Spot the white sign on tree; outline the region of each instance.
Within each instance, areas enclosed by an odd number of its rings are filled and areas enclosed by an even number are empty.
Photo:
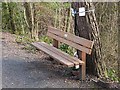
[[[79,10],[79,16],[85,16],[85,7],[80,7]]]

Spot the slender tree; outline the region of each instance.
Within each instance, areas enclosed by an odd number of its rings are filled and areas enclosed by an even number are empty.
[[[31,34],[31,39],[32,37],[32,24],[31,21],[32,23],[31,18],[31,13],[29,12],[31,12],[29,3],[25,2],[24,3],[24,15],[27,26]]]
[[[7,3],[8,7],[9,15],[10,24],[12,31],[13,34],[15,34],[15,26],[13,16],[13,8],[11,6],[12,4],[11,3]]]
[[[120,29],[119,31],[120,27],[120,9],[118,9],[118,14],[119,12],[118,17],[118,23],[117,21],[118,25],[118,32],[120,35]],[[118,74],[119,79],[120,77],[120,56],[118,56]],[[118,45],[118,55],[120,54],[120,46]],[[120,36],[118,36],[118,42],[119,45],[120,44],[119,41],[120,43]],[[118,8],[120,8],[120,2],[116,5],[118,5]]]

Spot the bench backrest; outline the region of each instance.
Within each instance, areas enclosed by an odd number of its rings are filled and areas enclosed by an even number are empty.
[[[67,32],[61,31],[56,28],[52,27],[49,26],[48,29],[47,36],[48,36],[54,39],[69,45],[75,48],[88,54],[91,54],[92,49],[93,45],[94,42],[81,37],[76,36]]]

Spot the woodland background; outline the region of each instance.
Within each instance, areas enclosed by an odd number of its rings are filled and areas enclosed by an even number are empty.
[[[9,32],[15,34],[16,38],[16,42],[27,44],[33,41],[44,41],[50,44],[52,41],[51,39],[45,36],[47,29],[47,25],[51,25],[52,26],[60,29],[64,31],[69,32],[74,34],[74,17],[72,17],[70,7],[71,9],[71,4],[70,2],[66,3],[62,2],[60,3],[56,2],[52,3],[48,2],[30,3],[24,2],[25,3],[12,2],[8,3],[3,2],[5,3],[1,3],[0,5],[2,8],[2,31],[5,32]],[[117,77],[120,77],[119,63],[118,56],[118,13],[119,7],[118,3],[104,2],[95,2],[97,3],[93,3],[95,7],[95,12],[96,16],[100,31],[100,35],[102,44],[102,58],[105,62],[105,65],[107,70],[106,74],[106,78],[109,78],[114,81],[120,82],[120,79]],[[62,43],[61,44],[59,48],[64,51],[71,55],[73,55],[74,51],[75,50],[71,47]]]

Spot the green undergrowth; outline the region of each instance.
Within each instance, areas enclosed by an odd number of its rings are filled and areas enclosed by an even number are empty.
[[[26,44],[34,42],[35,40],[30,38],[28,35],[15,35],[16,37],[16,39],[15,39],[17,43]]]
[[[41,42],[45,42],[49,44],[52,44],[53,40],[46,36],[42,36],[40,39]]]
[[[120,79],[117,75],[117,71],[111,68],[109,69],[107,69],[107,77],[108,79],[113,81],[118,82],[120,83]]]
[[[23,49],[30,53],[31,52],[32,53],[36,53],[38,51],[35,47],[30,44],[36,40],[32,39],[27,35],[15,35],[16,39],[14,40],[19,44],[23,45],[25,46],[21,48]]]
[[[72,49],[69,45],[65,44],[61,44],[59,47],[59,49],[67,53],[72,56],[74,55],[73,47]]]

